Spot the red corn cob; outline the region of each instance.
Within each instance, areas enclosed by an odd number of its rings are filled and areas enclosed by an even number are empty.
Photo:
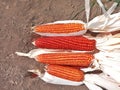
[[[36,39],[33,43],[34,45],[40,48],[56,49],[60,49],[75,50],[79,50],[90,51],[95,49],[96,41],[95,40],[91,40],[86,38],[82,36],[69,36],[67,37],[43,37]]]
[[[83,71],[70,67],[66,66],[54,65],[48,65],[47,67],[47,71],[48,73],[57,77],[69,80],[73,81],[77,81],[78,82],[83,81],[84,77],[84,75]]]
[[[94,58],[92,54],[78,53],[51,53],[47,54],[42,54],[37,56],[36,59],[38,61],[42,63],[48,64],[52,64],[65,65],[73,66],[88,67],[92,62],[93,58]]]
[[[83,30],[85,30],[85,28],[83,24],[77,23],[70,23],[64,24],[60,23],[62,24],[47,24],[35,26],[34,29],[35,32],[44,33],[68,33],[77,32]]]

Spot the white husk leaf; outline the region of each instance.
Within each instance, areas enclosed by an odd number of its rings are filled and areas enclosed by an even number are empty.
[[[92,83],[85,81],[84,80],[84,84],[90,89],[88,90],[103,90],[103,89],[93,83]]]
[[[100,61],[101,67],[104,66],[106,66],[111,68],[116,71],[120,72],[120,66],[118,65],[110,65],[105,63],[101,63]],[[102,70],[102,69],[101,68],[101,70]]]
[[[119,64],[120,62],[120,53],[116,52],[101,52],[94,54],[95,58],[101,62],[107,61],[105,62],[111,62],[109,63],[114,62],[111,64],[115,64],[115,63]]]
[[[19,56],[26,56],[30,58],[34,58],[38,55],[48,53],[55,53],[53,52],[58,50],[48,49],[34,49],[29,52],[27,53],[18,52],[14,52]]]
[[[114,38],[120,38],[120,33],[116,33],[118,34],[113,35]]]
[[[109,81],[109,79],[101,77],[100,75],[90,74],[86,74],[85,77],[85,81],[95,84],[104,88],[108,90],[120,90],[119,84],[115,83],[111,81]]]
[[[97,37],[93,37],[88,35],[87,36],[83,36],[91,39],[95,39],[96,41],[96,45],[97,49],[98,49],[105,52],[105,51],[112,52],[119,52],[120,50],[120,34],[110,35],[112,34],[101,34],[97,35]]]
[[[45,73],[43,77],[40,77],[41,79],[47,83],[55,84],[64,85],[68,85],[77,86],[83,84],[83,82],[77,82],[64,79],[54,76],[46,72]]]
[[[88,28],[93,32],[106,32],[104,33],[108,32],[112,32],[115,31],[120,30],[119,28],[120,28],[118,25],[117,20],[119,20],[120,19],[120,15],[119,14],[115,14],[111,15],[111,14],[115,9],[117,7],[118,3],[114,2],[110,9],[107,11],[106,11],[104,6],[101,1],[102,0],[97,0],[97,1],[103,12],[103,15],[98,16],[92,19],[88,24]]]
[[[93,68],[90,67],[86,68],[82,68],[81,70],[85,72],[94,71],[100,69],[98,68]]]
[[[109,81],[117,84],[120,85],[120,83],[117,82],[112,78],[108,75],[104,73],[101,73],[100,76],[101,77],[108,80]]]
[[[99,65],[99,69],[101,69],[105,74],[110,75],[110,77],[114,79],[116,82],[120,83],[120,53],[116,52],[102,52],[102,51],[94,55],[96,60],[99,62],[97,62]],[[97,67],[96,64],[95,66]]]
[[[56,21],[50,24],[61,24],[74,23],[85,24],[83,21],[79,20],[64,20],[60,21]]]
[[[109,18],[106,18],[104,15],[102,15],[98,16],[91,20],[88,24],[88,28],[93,32],[111,32],[120,30],[120,25],[119,27],[120,19],[120,12],[115,14],[109,15]],[[107,20],[105,19],[108,19],[108,21],[105,26],[104,22]]]
[[[85,9],[87,22],[88,24],[90,13],[90,0],[85,0]]]
[[[99,65],[106,66],[110,67],[117,71],[120,71],[120,53],[112,52],[101,52],[97,53],[94,55],[96,60],[98,60],[98,62],[97,62]],[[94,65],[97,67],[99,66]],[[94,62],[95,62],[95,61],[94,60]]]
[[[112,77],[116,82],[120,83],[120,71],[117,71],[110,67],[104,65],[103,67],[102,65],[102,68],[103,72],[109,75],[110,75],[111,79]]]
[[[113,10],[114,11],[118,4],[117,2],[114,2],[112,6],[110,7],[108,11],[107,10],[108,15],[112,14]]]
[[[53,36],[51,37],[60,36],[77,36],[85,34],[87,31],[88,30],[81,30],[78,32],[66,33],[58,33],[60,34],[56,33],[43,33],[35,32],[35,33],[40,35],[43,36]]]

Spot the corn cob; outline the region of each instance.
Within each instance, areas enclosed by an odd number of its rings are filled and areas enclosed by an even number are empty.
[[[70,67],[66,66],[54,65],[48,65],[47,68],[46,68],[48,73],[55,76],[65,79],[73,81],[78,81],[76,82],[83,81],[84,77],[84,75],[83,71]]]
[[[81,50],[88,51],[95,50],[96,41],[95,40],[91,40],[86,38],[82,36],[70,36],[66,37],[42,37],[35,40],[34,40],[33,44],[37,47],[41,48],[54,49],[59,49],[74,50]]]
[[[90,66],[90,65],[92,62],[93,58],[94,58],[92,54],[77,53],[50,53],[48,54],[44,54],[38,55],[35,59],[40,62],[42,63],[49,64],[65,65],[74,66],[86,67]]]
[[[30,58],[35,58],[36,60],[37,61],[41,63],[50,64],[66,65],[68,66],[83,67],[87,67],[92,63],[94,58],[93,54],[82,53],[78,53],[77,51],[77,53],[73,52],[61,52],[57,53],[51,52],[52,53],[48,52],[44,52],[46,51],[39,49],[36,49],[32,50],[28,53],[26,53],[16,52],[17,55],[22,56],[26,56]]]
[[[47,33],[68,33],[77,32],[81,30],[85,30],[85,28],[83,24],[77,23],[70,23],[64,24],[60,23],[58,24],[49,24],[39,25],[34,27],[34,32]]]

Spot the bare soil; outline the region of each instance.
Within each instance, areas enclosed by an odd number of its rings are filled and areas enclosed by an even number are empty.
[[[73,86],[65,86],[48,84],[38,78],[30,79],[32,78],[26,77],[27,70],[32,69],[37,69],[35,68],[43,69],[43,64],[41,64],[32,59],[31,59],[24,57],[20,57],[14,54],[17,51],[27,52],[35,48],[31,43],[31,42],[34,38],[39,36],[32,33],[31,28],[32,26],[40,24],[45,23],[51,22],[59,20],[65,20],[74,19],[86,21],[85,15],[84,8],[84,0],[0,0],[0,90],[88,90],[84,85],[75,87]],[[91,19],[97,15],[101,15],[101,9],[97,6],[99,5],[96,5],[92,8]],[[119,8],[117,8],[116,11],[119,11]]]

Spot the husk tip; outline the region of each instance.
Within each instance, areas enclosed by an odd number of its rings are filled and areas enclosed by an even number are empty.
[[[29,56],[27,53],[17,52],[14,53],[17,54],[19,56]]]
[[[35,45],[35,41],[33,41],[32,44]]]
[[[28,72],[38,75],[36,76],[41,76],[41,71],[37,69],[32,69],[34,70],[27,70]]]
[[[36,26],[32,26],[31,29],[31,30],[35,31],[34,30]]]

